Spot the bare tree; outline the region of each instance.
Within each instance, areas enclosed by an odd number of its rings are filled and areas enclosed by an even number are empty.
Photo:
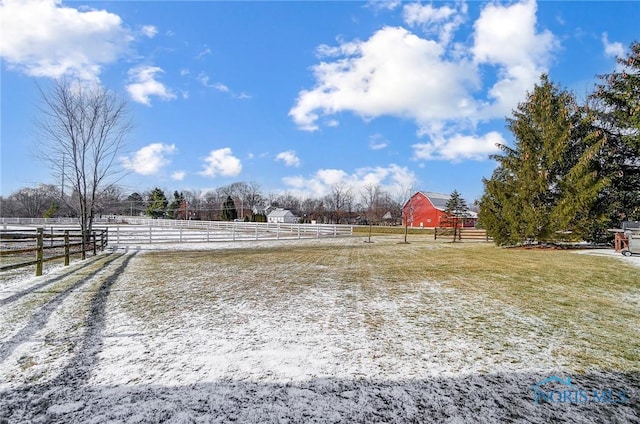
[[[3,206],[2,215],[5,216],[36,217],[50,217],[56,213],[60,207],[60,192],[55,186],[51,185],[42,184],[36,187],[29,187],[23,188],[10,195],[7,200],[8,204]]]
[[[125,100],[97,84],[89,85],[79,82],[72,82],[66,79],[57,79],[49,89],[45,90],[39,86],[42,101],[40,118],[37,123],[42,144],[41,151],[43,159],[49,163],[54,173],[63,183],[63,188],[68,186],[72,190],[73,207],[77,209],[82,232],[88,236],[92,228],[98,194],[105,185],[109,185],[109,180],[116,173],[115,160],[123,146],[124,138],[132,128],[132,122]],[[85,236],[83,244],[87,241]]]
[[[186,190],[183,192],[185,203],[185,213],[186,219],[200,219],[200,211],[202,208],[203,198],[203,194],[201,190]]]
[[[248,183],[244,183],[241,189],[241,193],[244,203],[244,207],[253,210],[253,208],[261,204],[264,198],[261,192],[260,184],[254,181]]]
[[[354,198],[353,196],[352,189],[347,183],[337,183],[331,186],[331,194],[327,197],[332,207],[335,214],[335,223],[340,225],[341,217],[351,212]]]
[[[378,215],[381,193],[381,189],[379,185],[369,184],[365,185],[361,194],[362,201],[362,205],[366,214],[369,227],[368,243],[372,242],[371,241],[372,225],[374,220],[376,220],[380,217]]]
[[[122,212],[122,207],[125,197],[123,188],[115,184],[111,184],[103,188],[97,195],[95,209],[96,213],[103,214],[117,215]]]

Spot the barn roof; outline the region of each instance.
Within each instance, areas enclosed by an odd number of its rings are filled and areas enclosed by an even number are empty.
[[[428,198],[435,208],[444,211],[446,208],[446,203],[450,200],[450,195],[432,192],[427,192],[421,191],[419,192]]]

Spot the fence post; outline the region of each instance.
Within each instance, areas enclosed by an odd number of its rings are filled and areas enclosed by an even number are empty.
[[[69,240],[69,230],[65,230],[64,233],[64,256],[65,254],[64,261],[64,266],[68,266],[70,261],[69,255],[70,251]]]
[[[86,259],[86,254],[87,246],[86,244],[88,239],[86,231],[81,229],[80,234],[81,232],[81,259],[84,260]]]
[[[95,257],[97,253],[96,244],[96,232],[94,231],[93,230],[91,235],[92,241],[92,246],[93,254]]]
[[[438,229],[436,226],[434,229],[434,241],[437,240],[437,235]]]
[[[38,227],[37,230],[37,235],[36,248],[37,246],[36,255],[36,261],[37,259],[36,267],[35,276],[41,276],[43,272],[43,227]]]

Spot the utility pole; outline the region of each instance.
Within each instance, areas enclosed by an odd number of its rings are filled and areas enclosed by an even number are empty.
[[[61,195],[64,200],[64,189],[65,171],[65,155],[63,152],[62,160],[62,164],[61,183]]]

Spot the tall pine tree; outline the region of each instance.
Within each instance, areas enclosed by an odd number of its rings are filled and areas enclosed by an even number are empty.
[[[225,221],[232,221],[237,219],[238,215],[235,203],[231,197],[232,196],[227,196],[222,208],[221,219]]]
[[[168,206],[167,211],[168,216],[174,219],[179,219],[179,214],[180,208],[185,198],[183,193],[176,190],[173,195],[174,197],[172,201]],[[187,219],[186,217],[182,217],[183,219]]]
[[[606,141],[600,161],[602,171],[611,179],[611,184],[599,197],[596,211],[601,222],[600,231],[604,227],[618,227],[623,220],[640,220],[640,42],[631,43],[628,56],[617,58],[618,66],[614,72],[599,76],[601,83],[596,86],[596,91],[591,97],[592,105],[597,114],[596,125],[606,134]]]
[[[499,165],[490,180],[484,180],[485,192],[480,203],[480,221],[498,244],[516,244],[558,240],[570,233],[574,236],[581,236],[582,226],[598,194],[607,183],[597,172],[595,161],[604,141],[602,135],[592,127],[593,117],[577,105],[573,96],[550,82],[547,75],[543,75],[525,102],[519,104],[507,122],[515,140],[513,147],[501,145],[503,154],[493,156]]]
[[[162,218],[165,214],[168,203],[168,201],[165,195],[164,191],[156,187],[152,192],[150,196],[150,200],[146,210],[146,214],[154,218]]]
[[[455,190],[450,195],[449,199],[445,205],[445,212],[446,216],[445,223],[453,227],[454,233],[453,241],[455,242],[459,236],[460,232],[459,233],[460,228],[464,226],[464,219],[468,217],[469,208],[465,200],[461,197],[460,193]]]

